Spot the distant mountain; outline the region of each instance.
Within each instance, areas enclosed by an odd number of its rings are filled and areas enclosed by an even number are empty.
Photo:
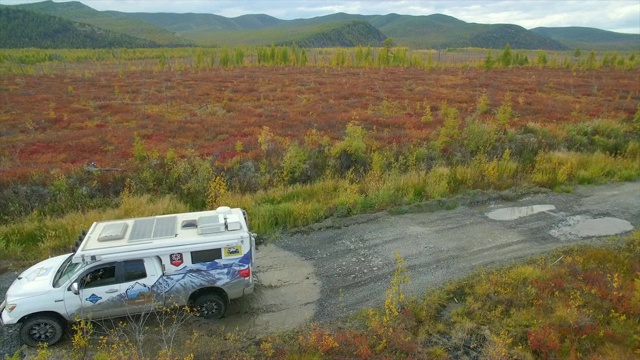
[[[353,47],[361,45],[381,46],[383,42],[387,37],[376,28],[366,21],[343,21],[345,22],[332,23],[332,26],[323,31],[316,32],[305,37],[298,37],[290,41],[282,41],[277,44],[282,45],[288,45],[295,42],[297,46],[310,48],[313,47]]]
[[[245,15],[234,18],[229,18],[212,14],[199,14],[189,13],[185,14],[165,13],[132,13],[108,12],[144,21],[155,25],[176,33],[192,30],[209,30],[213,31],[220,30],[257,30],[262,29],[280,24],[286,21],[262,14]]]
[[[206,46],[262,45],[282,45],[295,43],[302,47],[326,47],[367,45],[376,46],[380,45],[387,36],[365,21],[342,21],[326,22],[315,24],[292,24],[284,21],[278,25],[266,27],[260,29],[240,30],[221,29],[217,30],[208,29],[196,29],[180,32],[184,37],[190,39],[199,44]]]
[[[395,14],[366,16],[341,13],[307,19],[281,20],[264,15],[247,15],[236,18],[226,18],[221,16],[208,14],[158,14],[137,13],[129,15],[179,33],[199,44],[214,45],[230,45],[234,44],[263,45],[285,43],[294,41],[299,45],[303,43],[312,46],[347,46],[357,39],[363,39],[357,45],[374,45],[380,43],[379,36],[371,33],[363,37],[362,22],[366,22],[376,29],[385,37],[392,37],[396,44],[413,48],[438,48],[461,47],[503,48],[508,42],[513,49],[540,49],[563,50],[568,47],[550,38],[536,34],[516,25],[497,25],[471,24],[446,15],[412,16]],[[346,28],[357,32],[361,35],[347,35],[343,24],[359,20],[358,26],[351,26]],[[327,39],[339,40],[328,33],[342,33],[353,40],[326,42]],[[325,39],[322,41],[306,41],[310,39]]]
[[[10,6],[10,7],[59,17],[76,22],[88,24],[100,28],[127,35],[138,38],[145,39],[164,46],[178,46],[193,45],[190,41],[168,30],[158,26],[129,17],[129,15],[125,13],[102,11],[98,11],[77,1],[61,2],[55,2],[48,0],[48,1]]]
[[[28,47],[41,48],[105,48],[122,47],[135,48],[159,46],[157,43],[110,31],[89,25],[63,19],[59,17],[6,7],[0,7],[0,48],[24,48]]]
[[[222,46],[288,44],[295,43],[301,47],[323,47],[364,45],[379,46],[385,38],[392,37],[396,45],[419,49],[433,48],[437,49],[469,47],[503,49],[508,43],[512,49],[530,49],[563,50],[578,48],[588,50],[639,50],[640,35],[621,34],[592,28],[538,28],[531,30],[512,24],[484,24],[468,23],[447,15],[437,14],[425,16],[415,16],[394,14],[382,15],[363,15],[340,13],[307,19],[282,20],[263,14],[253,14],[230,18],[212,14],[128,13],[113,11],[98,11],[76,1],[64,2],[48,1],[6,7],[16,9],[21,9],[54,16],[133,37],[147,40],[162,46]],[[34,32],[39,33],[43,31],[35,25]]]
[[[425,16],[412,16],[393,14],[379,16],[369,19],[370,23],[387,35],[393,38],[395,42],[412,48],[436,48],[467,47],[490,48],[502,49],[508,43],[512,49],[533,49],[564,50],[568,48],[559,42],[531,32],[520,26],[507,24],[499,24],[493,25],[468,23],[447,15],[437,14]]]
[[[640,34],[626,34],[585,27],[539,27],[530,30],[533,32],[550,38],[563,43],[573,49],[594,50],[640,50]]]

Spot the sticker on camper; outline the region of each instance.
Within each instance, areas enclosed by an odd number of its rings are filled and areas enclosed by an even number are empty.
[[[138,305],[152,302],[152,295],[149,287],[144,284],[141,284],[137,282],[130,286],[126,291],[126,296],[129,305]]]
[[[224,256],[226,257],[230,257],[239,256],[241,253],[241,246],[231,246],[229,247],[225,247],[224,250]]]
[[[183,257],[182,253],[174,253],[170,254],[170,263],[175,267],[177,267],[183,264]]]

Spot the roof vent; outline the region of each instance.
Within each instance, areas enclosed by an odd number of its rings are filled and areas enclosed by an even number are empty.
[[[225,221],[223,215],[214,215],[210,216],[203,216],[198,218],[197,223],[198,235],[218,233],[225,231]]]
[[[183,220],[181,223],[181,228],[184,229],[194,229],[198,227],[198,223],[196,219],[190,219],[188,220]]]
[[[122,222],[122,223],[107,224],[103,228],[97,240],[100,242],[106,241],[123,240],[128,227],[127,223]]]
[[[227,226],[227,230],[231,231],[236,230],[240,230],[241,228],[241,224],[240,219],[238,215],[227,215],[226,218]]]
[[[216,211],[217,213],[222,214],[231,214],[231,208],[226,206],[221,206],[216,209]]]

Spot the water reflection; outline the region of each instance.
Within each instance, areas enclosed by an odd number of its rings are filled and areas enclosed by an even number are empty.
[[[556,209],[554,205],[531,205],[533,206],[517,207],[512,207],[494,210],[485,214],[488,218],[495,220],[505,221],[514,220],[523,217],[532,215],[541,212],[551,211]]]

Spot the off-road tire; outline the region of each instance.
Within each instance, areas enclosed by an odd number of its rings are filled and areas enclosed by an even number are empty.
[[[226,312],[227,307],[227,303],[224,297],[218,294],[212,293],[208,293],[200,296],[195,300],[193,304],[197,312],[198,316],[208,319],[219,319],[223,317]]]
[[[28,346],[35,347],[44,343],[48,345],[54,345],[62,339],[66,327],[64,322],[54,316],[46,315],[36,315],[27,319],[22,323],[19,334],[22,341]]]

